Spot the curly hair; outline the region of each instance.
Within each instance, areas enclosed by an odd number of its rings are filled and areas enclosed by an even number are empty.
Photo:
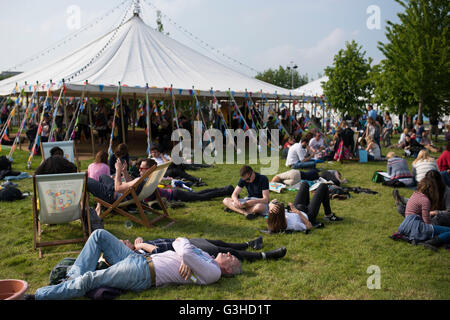
[[[284,204],[280,202],[273,202],[274,206],[271,210],[269,210],[267,225],[268,223],[268,229],[271,233],[275,233],[286,230],[287,226],[287,222],[286,221]]]

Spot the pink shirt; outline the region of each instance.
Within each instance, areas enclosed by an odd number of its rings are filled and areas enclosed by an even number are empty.
[[[412,195],[408,200],[405,210],[405,217],[414,214],[421,216],[424,222],[431,225],[431,218],[429,213],[431,205],[430,201],[427,196],[419,192],[415,191]]]
[[[110,175],[110,169],[108,165],[104,163],[93,163],[88,166],[88,177],[94,179],[98,181],[100,176],[103,175]]]

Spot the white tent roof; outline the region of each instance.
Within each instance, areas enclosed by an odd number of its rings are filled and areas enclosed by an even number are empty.
[[[39,81],[39,91],[45,91],[51,86],[51,91],[60,89],[64,78],[68,92],[80,92],[84,90],[95,93],[112,94],[117,91],[119,81],[124,87],[122,93],[145,93],[146,83],[150,88],[150,92],[156,94],[161,93],[162,88],[168,88],[172,85],[178,95],[181,89],[188,91],[192,89],[200,90],[202,95],[208,95],[211,89],[222,92],[220,96],[230,89],[240,96],[244,95],[246,89],[254,95],[262,91],[268,97],[276,93],[280,96],[290,96],[290,91],[250,77],[233,70],[195,51],[146,25],[139,16],[135,15],[122,25],[107,34],[67,56],[0,82],[0,95],[10,94],[17,83],[20,89],[24,87],[27,80],[26,91],[32,91],[31,87]],[[90,86],[84,85],[87,79]],[[50,86],[50,80],[55,83]]]
[[[291,93],[297,95],[313,96],[317,95],[318,96],[322,96],[323,94],[322,82],[327,82],[329,77],[325,76],[323,77],[318,79],[302,86],[296,89]]]

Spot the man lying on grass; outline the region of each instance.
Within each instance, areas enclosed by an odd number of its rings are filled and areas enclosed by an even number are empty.
[[[264,252],[250,252],[245,249],[251,248],[257,250],[261,249],[263,240],[261,236],[256,239],[243,243],[230,243],[219,240],[211,240],[200,238],[189,239],[190,243],[196,247],[206,252],[213,257],[217,257],[219,253],[227,254],[229,253],[240,260],[253,261],[265,259],[276,259],[284,257],[287,251],[285,247],[281,247],[272,251]],[[123,240],[123,243],[132,250],[145,255],[160,253],[170,250],[174,250],[173,245],[175,239],[158,239],[146,241],[141,237],[135,239],[134,244],[128,240]]]
[[[153,254],[151,257],[136,253],[113,235],[104,229],[97,229],[90,236],[83,249],[68,273],[66,280],[59,284],[38,288],[34,295],[27,295],[26,300],[60,300],[81,297],[91,290],[103,287],[108,287],[131,291],[140,291],[171,284],[192,284],[207,285],[217,282],[222,275],[233,275],[242,273],[241,264],[237,258],[230,254],[219,253],[215,259],[205,252],[194,246],[185,238],[178,238],[172,243],[173,249],[162,253]],[[106,269],[95,271],[101,253],[111,266]],[[195,277],[190,276],[195,273]]]

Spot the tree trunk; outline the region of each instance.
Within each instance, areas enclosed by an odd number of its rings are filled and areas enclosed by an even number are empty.
[[[423,106],[423,97],[421,97],[419,102],[418,111],[418,115],[417,119],[422,123],[423,123],[423,119],[421,118],[423,118],[422,114]]]

